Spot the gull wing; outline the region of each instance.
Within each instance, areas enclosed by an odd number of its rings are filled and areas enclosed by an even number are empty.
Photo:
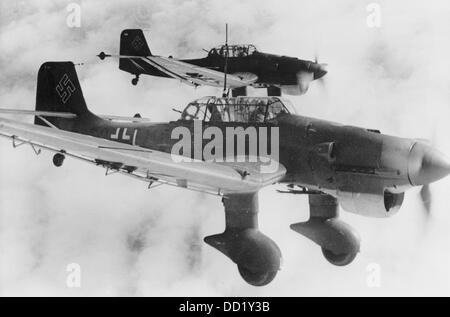
[[[241,168],[210,162],[201,161],[179,162],[181,157],[162,152],[72,132],[60,130],[56,128],[35,125],[7,119],[0,118],[0,135],[12,138],[14,142],[19,140],[31,145],[85,160],[92,163],[133,176],[151,183],[157,182],[218,194],[255,192],[264,187],[278,182],[286,173],[286,169],[280,163],[277,170],[270,173],[262,173],[254,168],[243,173]]]
[[[207,68],[194,65],[175,59],[156,56],[148,56],[143,58],[155,67],[171,76],[175,74],[198,85],[206,85],[218,87],[223,87],[224,83],[224,73]],[[255,82],[257,79],[256,74],[254,77],[233,75],[234,74],[227,74],[227,88],[236,88],[248,86]]]
[[[152,66],[173,78],[178,79],[192,86],[204,85],[216,87],[224,87],[224,73],[222,72],[199,66],[175,59],[158,56],[142,56],[120,55],[105,55],[109,57],[116,57],[122,59],[128,59],[139,69],[143,72],[147,71],[148,65]],[[227,74],[227,88],[237,88],[249,86],[257,80],[258,76],[248,73],[243,74]]]

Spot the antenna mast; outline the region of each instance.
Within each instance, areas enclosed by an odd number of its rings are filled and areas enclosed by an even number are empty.
[[[227,81],[228,63],[229,52],[228,47],[228,24],[226,24],[226,31],[225,52],[225,56],[224,75],[224,87],[222,96],[224,97],[228,97],[227,90]]]

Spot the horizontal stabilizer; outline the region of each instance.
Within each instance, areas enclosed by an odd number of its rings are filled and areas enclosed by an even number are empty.
[[[47,117],[68,118],[76,118],[77,116],[76,114],[68,112],[62,112],[42,111],[27,110],[11,109],[1,109],[0,107],[0,114],[22,115],[30,115]]]
[[[46,117],[67,118],[67,119],[76,118],[77,116],[76,114],[68,112],[62,112],[40,111],[29,110],[9,109],[4,109],[0,108],[0,114],[17,115],[30,115]],[[150,122],[150,119],[147,118],[135,117],[118,116],[112,115],[97,115],[101,118],[107,120],[119,121],[136,122]]]

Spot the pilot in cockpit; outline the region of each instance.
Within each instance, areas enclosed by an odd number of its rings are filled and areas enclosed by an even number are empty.
[[[279,115],[287,113],[286,109],[284,108],[280,102],[276,102],[271,104],[270,104],[268,109],[267,120],[271,120],[276,118]]]
[[[236,48],[237,55],[235,56],[240,57],[244,57],[246,55],[244,49],[244,48],[239,46],[239,47]]]
[[[255,108],[255,109],[251,114],[249,120],[251,122],[263,123],[265,119],[266,111],[266,105],[264,101],[259,101]]]
[[[222,121],[222,116],[220,112],[215,104],[209,104],[208,106],[208,110],[211,114],[210,121]]]

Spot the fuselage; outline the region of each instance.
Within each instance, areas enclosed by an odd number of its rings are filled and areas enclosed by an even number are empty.
[[[320,65],[312,61],[298,59],[293,57],[282,56],[258,52],[256,52],[249,56],[237,57],[229,57],[227,64],[227,73],[232,74],[247,73],[257,75],[257,81],[251,85],[257,87],[282,86],[293,86],[298,85],[298,76],[299,72],[307,72],[312,74],[313,79],[317,79],[326,74],[319,70]],[[185,59],[180,61],[194,65],[222,72],[225,72],[225,58],[219,55],[208,55],[207,57],[198,59]],[[145,74],[154,76],[170,78],[170,76],[154,67],[147,65]],[[131,73],[135,73],[135,67],[131,64],[123,63],[122,69]]]
[[[202,133],[210,127],[219,128],[226,136],[226,129],[240,127],[244,129],[251,127],[268,129],[269,135],[272,128],[279,128],[279,162],[288,170],[282,182],[325,191],[346,191],[355,190],[348,184],[356,184],[358,192],[378,192],[387,188],[400,192],[411,185],[408,174],[408,164],[409,154],[416,141],[413,140],[384,135],[376,131],[350,126],[346,126],[327,121],[289,114],[280,116],[271,122],[259,123],[213,122],[201,122]],[[176,127],[185,127],[194,134],[195,120],[181,120],[164,123],[124,123],[101,119],[90,114],[76,121],[66,120],[59,125],[64,129],[80,133],[169,153],[180,139],[173,137],[172,132]],[[249,139],[245,139],[246,155],[250,149]],[[202,138],[202,148],[211,140]],[[191,156],[195,155],[193,150]]]
[[[298,81],[297,74],[302,71],[307,72],[313,72],[315,63],[311,61],[303,60],[292,57],[282,56],[258,52],[256,52],[251,55],[242,57],[228,57],[227,72],[231,74],[242,73],[250,73],[255,74],[258,78],[253,86],[265,87],[273,85],[281,86],[282,85],[297,85]],[[195,65],[223,72],[225,71],[225,59],[219,55],[211,55],[205,58],[199,59],[182,60],[185,62]]]

